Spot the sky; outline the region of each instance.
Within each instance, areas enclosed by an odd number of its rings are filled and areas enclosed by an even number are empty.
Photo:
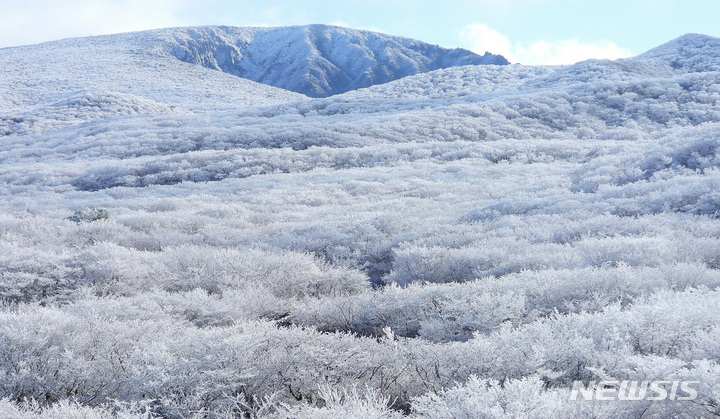
[[[62,0],[0,0],[0,48],[37,43],[71,37],[97,35],[176,26],[215,25],[256,26],[277,26],[322,23],[366,29],[413,38],[446,47],[463,47],[481,54],[486,51],[503,55],[513,63],[532,64],[568,64],[590,58],[619,58],[638,54],[689,32],[698,33],[720,37],[720,0],[444,0],[262,0]]]

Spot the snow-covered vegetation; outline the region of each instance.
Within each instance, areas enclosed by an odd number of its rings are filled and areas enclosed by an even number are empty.
[[[465,418],[718,417],[720,409],[720,40],[700,35],[685,36],[635,58],[613,61],[588,61],[561,67],[461,66],[428,72],[322,99],[314,99],[179,60],[164,48],[170,30],[56,42],[0,51],[0,347],[0,417],[81,418],[122,417]],[[573,401],[573,383],[581,380],[697,381],[695,399]]]

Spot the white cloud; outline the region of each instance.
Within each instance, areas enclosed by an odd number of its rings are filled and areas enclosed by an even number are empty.
[[[61,2],[41,0],[26,0],[22,2],[15,2],[3,6],[3,12],[0,18],[0,47],[48,41],[66,37],[113,33],[179,25],[183,23],[178,17],[178,12],[185,6],[186,0],[66,0]]]
[[[574,39],[551,42],[542,40],[533,42],[526,48],[520,43],[516,44],[516,53],[519,62],[530,64],[546,64],[550,65],[563,64],[571,64],[580,61],[593,58],[598,59],[614,59],[626,57],[632,55],[630,51],[608,41],[601,41],[597,43],[582,43]]]
[[[462,28],[459,33],[460,41],[466,45],[472,50],[478,53],[490,52],[494,54],[500,54],[504,56],[512,62],[515,62],[515,55],[509,39],[497,31],[484,24],[471,24]]]
[[[616,59],[632,55],[630,51],[609,41],[602,41],[594,43],[583,43],[575,39],[570,39],[557,41],[537,40],[527,44],[519,42],[512,43],[508,37],[484,24],[472,24],[464,27],[459,31],[460,41],[468,48],[481,54],[487,51],[496,54],[500,54],[506,57],[510,62],[532,65],[549,65],[570,64],[580,61],[593,58],[598,59]]]

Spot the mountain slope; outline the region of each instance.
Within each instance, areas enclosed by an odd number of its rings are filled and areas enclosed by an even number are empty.
[[[276,104],[289,101],[306,99],[306,96],[183,62],[158,53],[158,38],[143,32],[71,39],[0,50],[0,135],[39,133],[95,119],[134,114],[160,114],[198,112],[227,109],[238,109]]]
[[[367,31],[323,25],[270,28],[209,27],[183,28],[161,31],[167,43],[166,47],[171,54],[183,61],[198,64],[252,80],[297,92],[313,97],[324,97],[394,80],[411,75],[441,68],[463,65],[498,64],[509,64],[502,56],[486,53],[483,57],[464,49],[448,49],[414,40]]]
[[[656,59],[665,62],[673,68],[685,72],[699,72],[720,71],[720,38],[699,34],[691,34],[684,35],[648,51],[636,57],[642,59]]]

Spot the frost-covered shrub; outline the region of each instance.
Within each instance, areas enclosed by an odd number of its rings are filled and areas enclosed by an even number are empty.
[[[410,245],[396,251],[393,263],[394,271],[385,279],[401,285],[417,282],[419,283],[428,282],[440,283],[447,282],[463,282],[478,276],[485,268],[483,261],[488,265],[493,263],[489,260],[483,259],[481,255],[473,255],[455,249],[439,248],[429,248]]]
[[[260,287],[274,296],[282,298],[299,298],[348,295],[357,293],[370,286],[366,276],[355,270],[333,266],[310,255],[292,252],[269,252],[252,249],[224,249],[196,246],[171,247],[158,252],[141,251],[122,247],[107,243],[100,243],[81,255],[77,262],[83,267],[85,280],[104,293],[128,295],[144,290],[159,288],[173,292],[184,292],[199,288],[211,293],[221,293],[225,290]]]
[[[498,419],[503,418],[560,417],[570,418],[577,417],[577,412],[567,412],[569,395],[567,393],[555,390],[547,391],[543,382],[537,375],[517,380],[508,380],[502,384],[498,381],[481,379],[472,375],[465,384],[442,391],[438,394],[427,395],[414,400],[412,404],[414,411],[419,418],[461,418],[465,419],[478,418]]]
[[[17,243],[4,243],[0,241],[0,299],[7,302],[56,301],[64,301],[72,299],[71,293],[81,286],[79,267],[70,264],[67,255],[56,253],[53,248],[39,245],[35,246],[27,246]]]
[[[393,419],[399,419],[405,417],[401,412],[390,408],[391,401],[389,397],[384,397],[375,390],[368,388],[361,392],[355,386],[350,390],[345,389],[339,390],[326,387],[318,395],[319,399],[318,406],[308,405],[292,405],[284,406],[276,413],[268,416],[275,418],[284,418],[289,417],[301,419],[332,419],[336,418],[361,419],[371,417]]]
[[[571,390],[567,388],[547,388],[545,378],[535,375],[520,379],[512,379],[502,382],[471,377],[466,383],[445,390],[437,394],[431,394],[415,399],[412,404],[415,418],[488,418],[497,419],[549,417],[556,418],[635,417],[649,416],[654,417],[711,417],[714,408],[705,406],[706,400],[695,402],[668,400],[653,401],[649,400],[627,400],[585,401],[581,397],[577,400],[572,400]]]
[[[78,222],[89,222],[94,221],[105,220],[109,218],[109,214],[107,210],[102,208],[85,208],[87,209],[79,210],[75,211],[73,215],[67,218],[71,221]]]
[[[149,419],[153,417],[151,411],[145,406],[121,404],[120,403],[91,407],[67,400],[63,400],[48,406],[44,406],[36,401],[25,401],[21,403],[16,403],[6,398],[0,400],[0,416],[9,419],[106,419],[110,418],[117,419]]]
[[[487,333],[505,322],[520,323],[526,314],[525,299],[521,294],[510,291],[502,294],[485,291],[474,284],[430,285],[424,286],[414,284],[404,288],[391,285],[380,290],[346,297],[327,298],[312,304],[295,304],[290,312],[292,320],[298,324],[314,326],[322,330],[349,331],[363,335],[382,336],[386,328],[390,328],[397,336],[418,337],[435,342],[464,341],[472,337],[474,333]]]
[[[276,296],[284,298],[297,298],[344,295],[356,293],[370,286],[366,276],[355,270],[333,266],[310,255],[292,252],[268,252],[255,250],[213,249],[186,246],[164,250],[160,255],[169,273],[164,287],[170,290],[185,290],[200,287],[212,292],[220,291],[224,288],[247,287],[253,284],[261,286]]]
[[[281,391],[278,401],[318,400],[321,385],[367,385],[402,401],[440,384],[435,380],[425,381],[432,367],[421,353],[432,348],[414,347],[405,343],[398,346],[392,340],[382,341],[342,334],[324,334],[298,328],[280,329],[270,322],[239,322],[227,327],[196,328],[162,315],[162,306],[133,320],[115,318],[109,313],[89,317],[93,308],[77,306],[72,316],[57,317],[58,310],[35,307],[21,313],[3,314],[0,324],[4,339],[0,348],[0,359],[6,367],[1,397],[32,398],[45,405],[71,397],[82,403],[94,405],[112,400],[127,401],[150,400],[153,411],[169,415],[183,415],[196,410],[214,411],[235,405],[236,395],[260,401]],[[407,369],[408,356],[420,362],[411,371]]]

